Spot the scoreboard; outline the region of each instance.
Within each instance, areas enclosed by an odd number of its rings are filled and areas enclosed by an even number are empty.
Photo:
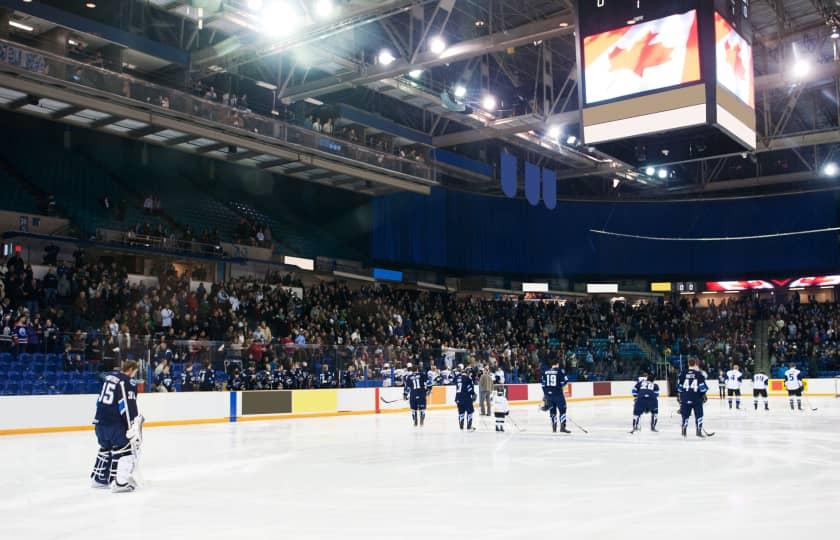
[[[748,0],[579,0],[577,15],[578,86],[582,105],[582,130],[585,143],[597,146],[675,130],[723,138],[728,152],[755,149],[754,82]]]

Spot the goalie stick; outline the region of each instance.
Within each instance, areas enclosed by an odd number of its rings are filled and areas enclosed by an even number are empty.
[[[129,431],[136,422],[137,436],[130,439],[130,446],[131,452],[134,458],[134,465],[132,473],[136,480],[140,480],[141,475],[139,470],[140,454],[140,445],[142,441],[142,434],[144,419],[141,414],[133,419],[130,416],[127,393],[125,387],[124,382],[120,381],[120,386],[122,393],[123,402],[125,406],[124,411]]]

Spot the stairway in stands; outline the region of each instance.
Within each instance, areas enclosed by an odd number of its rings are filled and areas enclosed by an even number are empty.
[[[770,365],[768,345],[769,335],[769,330],[771,322],[769,319],[758,319],[755,324],[754,332],[756,347],[755,360],[755,371],[764,373],[770,375]]]

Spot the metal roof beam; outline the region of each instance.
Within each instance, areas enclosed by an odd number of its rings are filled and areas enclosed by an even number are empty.
[[[104,127],[111,124],[117,123],[123,119],[121,116],[108,116],[95,120],[88,125],[89,128],[98,129]]]
[[[567,14],[529,23],[515,28],[455,44],[446,49],[443,54],[437,55],[429,51],[418,54],[414,64],[405,59],[399,59],[387,66],[375,66],[324,78],[313,82],[289,88],[283,96],[284,102],[290,103],[310,97],[314,97],[404,74],[415,69],[427,69],[468,59],[477,56],[505,50],[511,47],[516,47],[537,41],[556,37],[573,31],[573,15]]]
[[[164,128],[158,126],[152,125],[141,127],[128,132],[127,135],[132,138],[141,138],[145,136],[160,132],[164,130]]]
[[[203,155],[214,151],[221,150],[229,145],[226,143],[221,142],[207,145],[199,147],[195,150],[195,153]]]
[[[174,146],[185,143],[189,142],[199,137],[192,135],[183,135],[181,136],[174,137],[165,141],[164,146]]]
[[[49,117],[51,120],[55,120],[67,117],[75,114],[85,109],[79,107],[69,106],[51,113]]]

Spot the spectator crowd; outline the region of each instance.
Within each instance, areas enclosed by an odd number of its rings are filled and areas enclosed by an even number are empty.
[[[238,278],[225,283],[197,284],[170,267],[159,270],[156,280],[129,282],[126,270],[107,258],[92,261],[79,249],[72,264],[61,261],[38,279],[17,254],[0,262],[0,352],[61,354],[66,369],[107,369],[128,355],[143,356],[151,350],[150,378],[158,390],[212,389],[225,382],[229,387],[247,389],[349,386],[364,380],[381,380],[386,384],[399,384],[406,364],[421,365],[437,383],[447,384],[459,369],[472,370],[477,380],[482,371],[502,374],[505,382],[537,382],[542,368],[558,360],[576,380],[632,379],[653,360],[646,355],[623,355],[622,346],[640,336],[665,354],[697,355],[710,372],[736,362],[750,370],[754,356],[755,318],[771,316],[771,353],[774,361],[816,357],[821,367],[838,367],[836,325],[840,319],[837,304],[780,304],[769,310],[746,298],[701,307],[691,302],[632,305],[588,299],[568,302],[478,297],[381,286],[353,287],[343,282],[317,281],[306,286],[294,275],[273,273],[261,278]]]

